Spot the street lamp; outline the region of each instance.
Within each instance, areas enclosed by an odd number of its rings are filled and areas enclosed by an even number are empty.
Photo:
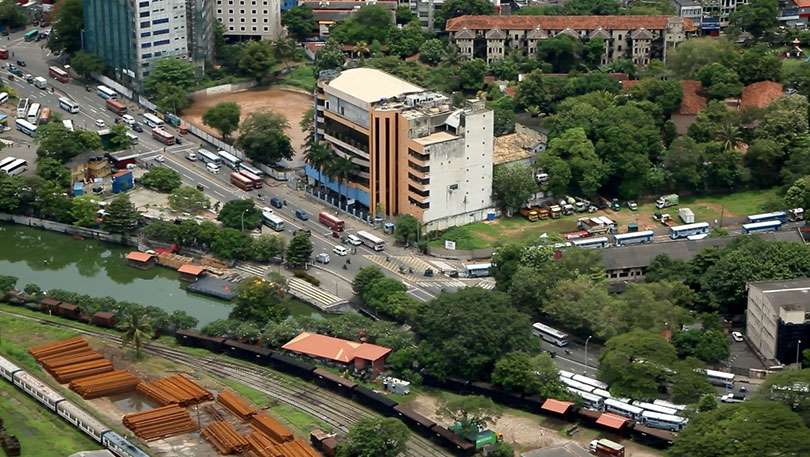
[[[585,371],[587,375],[588,361],[588,346],[589,342],[592,337],[592,335],[590,335],[586,338],[585,345]]]
[[[240,218],[241,222],[241,230],[243,233],[245,229],[244,226],[244,215],[248,212],[250,208],[246,208],[241,214]]]
[[[801,339],[798,339],[797,341],[796,354],[796,363],[798,366],[799,362],[799,359],[801,343]]]

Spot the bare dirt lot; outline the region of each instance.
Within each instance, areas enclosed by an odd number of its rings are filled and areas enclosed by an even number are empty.
[[[205,112],[216,104],[223,102],[235,102],[241,107],[241,120],[243,120],[251,113],[262,111],[270,111],[285,116],[290,126],[286,131],[298,156],[305,139],[305,134],[300,128],[299,123],[303,115],[313,104],[312,96],[294,90],[272,87],[273,88],[253,89],[224,94],[204,95],[195,97],[193,105],[184,111],[183,118],[206,130],[213,135],[219,136],[217,131],[203,124],[202,117]],[[297,156],[294,160],[299,160],[302,158]]]

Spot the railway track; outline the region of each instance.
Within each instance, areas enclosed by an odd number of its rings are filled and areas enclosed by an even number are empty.
[[[158,344],[150,344],[143,347],[143,351],[205,372],[215,377],[231,379],[245,384],[280,402],[288,405],[319,419],[338,430],[346,432],[351,425],[366,417],[380,415],[335,393],[317,386],[292,382],[272,370],[236,360],[226,360],[222,357],[213,357],[198,358],[182,351]],[[68,328],[82,334],[118,344],[122,342],[121,337],[107,333],[88,330],[79,326],[67,324],[1,310],[0,314],[8,315],[59,328]],[[452,455],[427,439],[413,433],[407,445],[406,455],[412,457],[446,457]]]

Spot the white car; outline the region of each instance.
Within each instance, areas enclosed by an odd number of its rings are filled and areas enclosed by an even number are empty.
[[[337,245],[333,247],[333,251],[334,253],[340,256],[344,256],[348,255],[349,251],[348,250],[345,246]]]
[[[106,123],[105,121],[101,119],[97,119],[96,121],[95,119],[95,125],[99,128],[104,129],[102,128],[106,128]]]
[[[362,244],[362,240],[360,240],[360,238],[355,235],[350,234],[346,236],[346,242],[354,246],[358,246]]]
[[[136,122],[134,117],[128,114],[124,114],[122,117],[122,121],[130,127]]]
[[[741,342],[744,341],[744,337],[743,336],[740,332],[735,331],[731,333],[732,339],[737,342]]]
[[[326,253],[320,253],[316,258],[316,262],[323,264],[327,264],[330,262],[330,258],[328,254]]]
[[[158,155],[154,160],[159,163],[164,163],[166,160],[164,156],[162,155]]]
[[[192,152],[188,152],[185,157],[189,160],[191,161],[195,161],[197,160],[197,156],[196,153]]]

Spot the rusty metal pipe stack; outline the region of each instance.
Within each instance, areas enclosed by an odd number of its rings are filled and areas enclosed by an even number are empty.
[[[137,386],[137,390],[162,405],[178,404],[185,406],[196,404],[205,401],[213,400],[212,394],[184,375],[178,374],[149,383],[143,382]]]
[[[250,421],[251,427],[255,430],[266,435],[274,441],[280,443],[293,440],[293,435],[289,430],[276,420],[262,413],[251,416]]]
[[[241,453],[248,445],[247,439],[239,434],[236,430],[230,423],[223,421],[214,421],[202,430],[202,436],[214,446],[220,454],[224,455]]]
[[[129,414],[123,417],[123,424],[141,438],[148,441],[190,432],[197,430],[196,424],[192,420],[187,410],[177,405],[169,405],[138,413]]]
[[[244,420],[248,420],[252,416],[257,413],[256,407],[232,391],[228,390],[220,392],[216,401],[225,407],[237,416]]]
[[[85,399],[91,399],[111,395],[119,394],[133,391],[140,382],[140,379],[125,370],[117,370],[110,372],[83,378],[74,381],[70,383],[69,387]]]

